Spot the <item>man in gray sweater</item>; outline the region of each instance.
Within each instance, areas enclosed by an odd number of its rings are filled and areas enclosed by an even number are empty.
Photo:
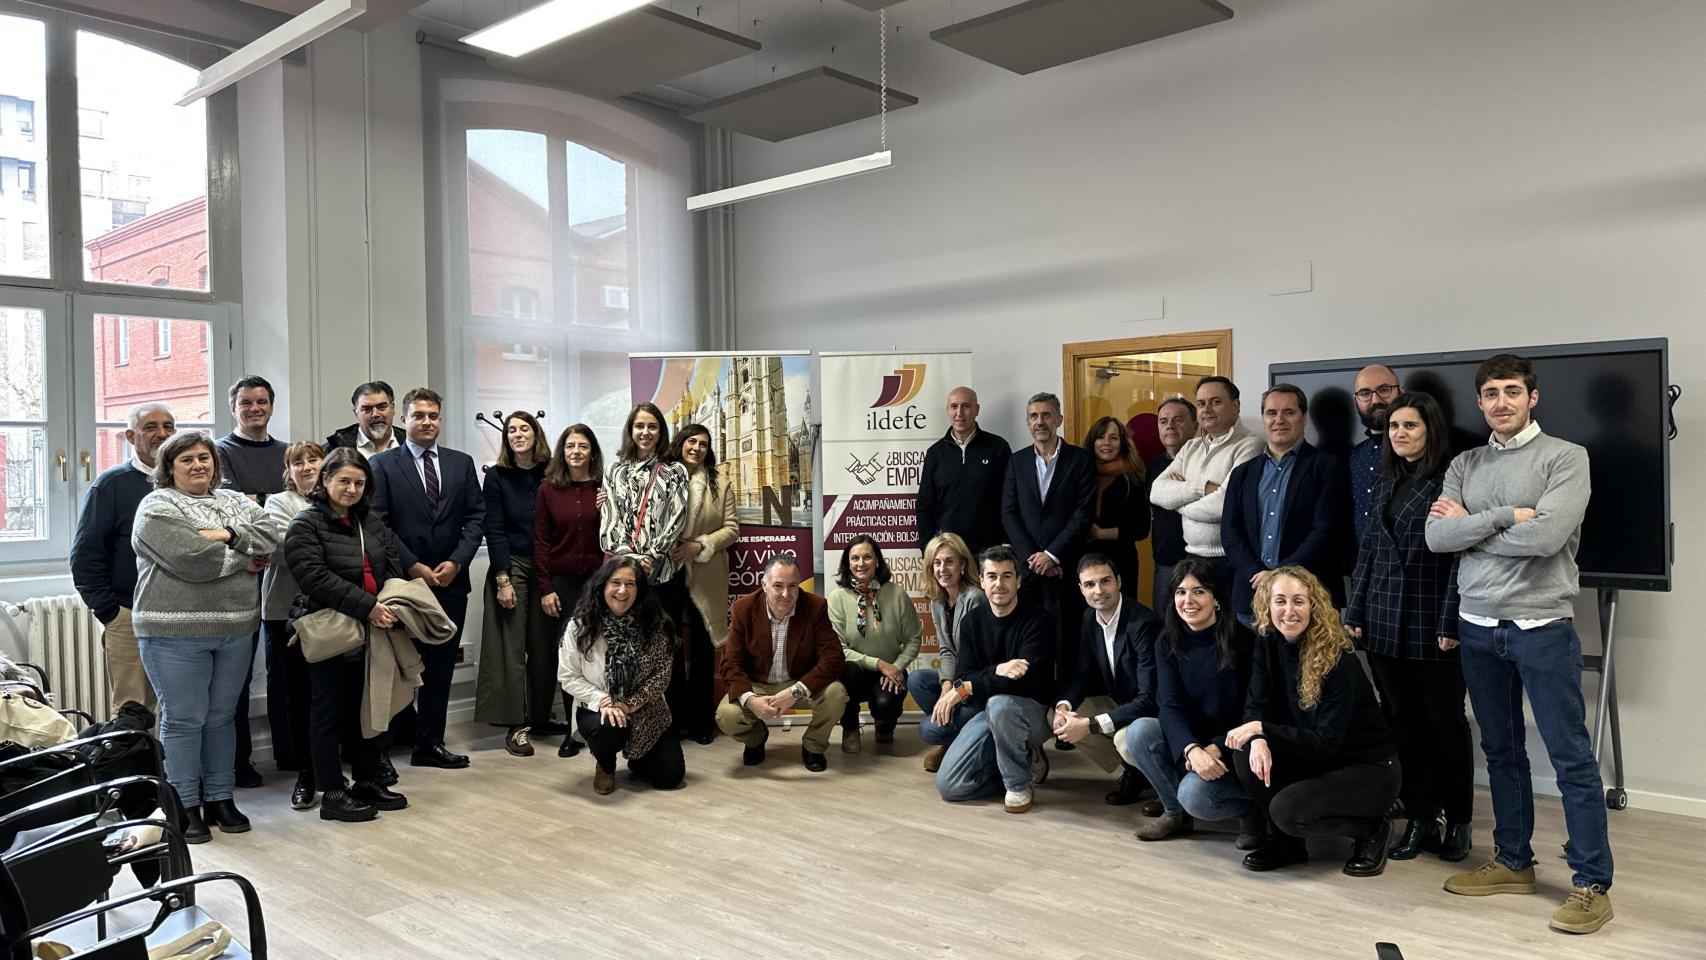
[[[1481,732],[1494,806],[1494,858],[1476,870],[1448,878],[1445,890],[1468,896],[1536,892],[1532,837],[1534,817],[1522,698],[1526,689],[1539,731],[1556,772],[1564,808],[1573,891],[1552,917],[1551,927],[1569,933],[1594,933],[1613,915],[1608,895],[1613,869],[1601,775],[1585,724],[1580,641],[1574,630],[1572,600],[1580,590],[1575,555],[1590,494],[1588,454],[1582,447],[1544,434],[1531,414],[1539,399],[1534,369],[1526,358],[1505,354],[1485,360],[1476,373],[1477,402],[1493,432],[1488,445],[1461,453],[1449,466],[1440,499],[1433,504],[1426,526],[1427,546],[1436,553],[1459,552],[1460,636],[1465,683]]]

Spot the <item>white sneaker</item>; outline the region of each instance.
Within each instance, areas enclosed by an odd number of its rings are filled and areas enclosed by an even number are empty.
[[[1031,788],[1027,788],[1021,791],[1006,791],[1004,802],[1006,812],[1013,814],[1020,814],[1028,812],[1032,808],[1033,798],[1033,792]]]
[[[1048,757],[1042,746],[1032,747],[1031,756],[1032,786],[1039,786],[1046,782],[1050,769]]]

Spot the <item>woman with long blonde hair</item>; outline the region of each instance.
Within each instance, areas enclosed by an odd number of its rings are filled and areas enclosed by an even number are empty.
[[[1387,813],[1400,788],[1400,769],[1388,724],[1341,623],[1327,588],[1302,566],[1286,565],[1275,570],[1259,584],[1253,608],[1258,636],[1243,723],[1226,734],[1240,782],[1269,822],[1268,842],[1247,855],[1242,864],[1252,871],[1267,871],[1308,860],[1305,836],[1351,837],[1355,843],[1343,871],[1350,876],[1375,876],[1384,870],[1391,829]]]

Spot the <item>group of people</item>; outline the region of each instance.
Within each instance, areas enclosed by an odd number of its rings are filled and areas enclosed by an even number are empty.
[[[1574,556],[1588,495],[1586,451],[1540,432],[1533,366],[1507,354],[1482,364],[1475,381],[1491,441],[1454,457],[1440,404],[1377,364],[1358,373],[1354,396],[1368,435],[1344,463],[1305,440],[1308,396],[1285,383],[1262,394],[1260,434],[1243,425],[1238,386],[1212,375],[1156,413],[1162,455],[1144,465],[1126,424],[1104,416],[1077,447],[1060,436],[1061,402],[1041,392],[1025,408],[1030,443],[1017,450],[979,426],[977,394],[961,386],[948,395],[949,432],[926,453],[918,499],[919,534],[940,654],[935,668],[919,662],[923,624],[875,539],[850,540],[826,598],[802,592],[799,559],[773,555],[754,594],[728,602],[728,552],[738,536],[733,493],[703,425],[671,431],[655,405],[634,407],[609,465],[591,428],[573,423],[550,444],[533,414],[509,414],[497,463],[480,480],[471,457],[438,444],[444,401],[425,387],[404,395],[396,429],[389,385],[364,383],[351,395],[356,422],[319,444],[271,438],[272,387],[256,376],[232,385],[232,435],[178,434],[163,404],[136,407],[126,430],[134,459],[101,475],[89,492],[72,557],[77,587],[103,624],[115,702],[159,703],[169,777],[189,813],[188,839],[248,829],[232,787],[260,782],[247,753],[247,679],[261,626],[280,766],[299,770],[291,804],[330,820],[360,821],[407,806],[389,750],[408,718],[374,730],[362,649],[310,663],[292,638],[297,620],[328,608],[379,631],[398,625],[395,580],[423,586],[451,626],[449,643],[419,638],[411,765],[457,769],[470,762],[444,746],[445,715],[476,550],[488,547],[475,720],[504,727],[510,755],[532,756],[534,735],[561,734],[560,757],[589,747],[596,793],[612,793],[621,756],[635,779],[666,790],[685,783],[683,740],[737,739],[745,765],[763,764],[772,720],[805,709],[801,763],[821,773],[836,725],[843,753],[861,753],[865,710],[878,745],[892,743],[909,695],[923,713],[924,764],[945,801],[1000,796],[1009,813],[1028,812],[1049,772],[1048,740],[1119,775],[1107,803],[1142,806],[1135,836],[1152,842],[1189,833],[1197,821],[1235,821],[1246,868],[1271,871],[1307,859],[1307,836],[1349,837],[1345,873],[1365,877],[1426,852],[1457,862],[1471,853],[1473,761],[1464,698],[1475,706],[1493,790],[1495,854],[1445,885],[1460,894],[1534,893],[1533,810],[1520,698],[1526,688],[1564,796],[1574,891],[1553,917],[1554,928],[1591,933],[1610,917],[1611,860],[1597,763],[1587,741],[1571,601],[1578,589]],[[1157,576],[1149,607],[1136,598],[1139,541],[1151,539]]]
[[[1001,795],[1009,812],[1027,812],[1048,770],[1047,739],[1122,773],[1110,804],[1157,798],[1141,808],[1137,838],[1154,842],[1191,831],[1195,821],[1237,820],[1244,867],[1263,872],[1306,860],[1308,836],[1350,838],[1346,874],[1365,877],[1426,852],[1457,863],[1472,852],[1473,759],[1465,696],[1476,712],[1492,790],[1494,855],[1482,866],[1447,879],[1446,890],[1465,896],[1535,892],[1532,793],[1522,698],[1525,690],[1563,795],[1573,890],[1550,920],[1555,930],[1590,934],[1610,919],[1611,860],[1600,770],[1587,733],[1572,602],[1579,589],[1575,556],[1589,495],[1587,451],[1540,431],[1538,382],[1530,360],[1510,354],[1489,357],[1476,372],[1477,403],[1492,434],[1485,445],[1455,452],[1442,405],[1377,363],[1359,371],[1352,393],[1367,435],[1343,462],[1305,439],[1309,397],[1295,385],[1278,383],[1261,395],[1261,431],[1244,426],[1239,388],[1225,376],[1203,377],[1192,399],[1168,398],[1155,414],[1161,456],[1138,465],[1125,425],[1107,417],[1093,425],[1080,449],[1059,438],[1060,403],[1051,393],[1033,395],[1026,411],[1031,444],[1018,450],[978,426],[976,395],[964,387],[949,395],[949,432],[927,453],[917,511],[942,659],[939,671],[913,670],[906,683],[925,715],[919,730],[944,800]],[[1135,543],[1149,534],[1156,572],[1149,609],[1135,599]],[[1404,825],[1393,831],[1395,801]]]

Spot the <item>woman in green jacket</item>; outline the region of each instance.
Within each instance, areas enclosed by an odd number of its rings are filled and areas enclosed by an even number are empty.
[[[854,536],[843,553],[835,587],[828,599],[829,616],[843,647],[845,661],[841,681],[849,696],[843,719],[842,751],[855,754],[862,749],[859,727],[860,703],[868,703],[876,727],[878,744],[892,743],[894,730],[905,703],[907,669],[919,652],[922,626],[908,592],[896,583],[877,543],[867,535]]]

